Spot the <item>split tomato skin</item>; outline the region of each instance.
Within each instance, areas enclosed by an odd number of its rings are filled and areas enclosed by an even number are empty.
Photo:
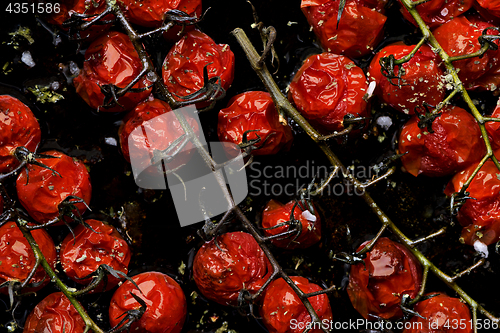
[[[312,322],[311,318],[307,310],[298,296],[283,278],[280,278],[271,282],[264,292],[262,305],[260,309],[260,313],[264,324],[270,333],[301,333],[307,325]],[[327,294],[321,294],[308,299],[321,321],[330,322],[333,317]],[[290,279],[305,293],[310,293],[322,290],[320,286],[309,282],[306,278],[297,276],[290,276]],[[308,332],[315,333],[321,333],[321,329],[314,328]]]
[[[363,263],[352,265],[347,290],[351,302],[355,309],[366,319],[374,319],[369,315],[374,315],[388,320],[402,317],[402,311],[399,306],[403,294],[408,294],[412,299],[416,296],[420,288],[422,280],[421,268],[417,259],[402,245],[382,236],[377,242],[373,248],[367,253]],[[358,252],[370,242],[366,241],[357,250]]]
[[[61,176],[54,174],[51,170],[31,164],[27,166],[29,173],[29,182],[28,179],[26,169],[23,169],[16,181],[16,186],[18,198],[20,202],[32,218],[39,223],[45,223],[59,216],[58,206],[70,195],[76,196],[84,200],[87,204],[90,202],[92,189],[89,175],[85,165],[81,162],[67,155],[57,151],[51,150],[42,154],[53,156],[55,158],[40,158],[38,161],[58,172]],[[75,206],[81,214],[86,211],[86,206],[82,203],[76,203]]]
[[[8,95],[0,95],[0,173],[7,173],[13,170],[21,164],[14,155],[15,148],[23,146],[34,153],[37,149],[41,139],[41,132],[39,124],[34,115],[28,107],[18,99]]]
[[[294,219],[298,220],[302,226],[302,230],[299,236],[294,240],[296,234],[289,235],[287,239],[271,239],[271,242],[277,247],[290,249],[310,247],[320,241],[321,237],[321,221],[318,215],[315,216],[317,220],[313,221],[309,220],[303,215],[302,216],[303,210],[297,205],[294,210]],[[295,205],[294,199],[286,204],[284,204],[273,199],[267,203],[262,215],[262,228],[270,228],[284,222],[289,221],[293,206]],[[264,231],[265,236],[271,236],[285,232],[291,229],[287,226],[282,226],[277,228],[265,230]]]
[[[138,92],[128,92],[123,96],[118,98],[118,102],[123,106],[117,105],[109,108],[99,107],[103,105],[105,96],[101,91],[100,86],[111,84],[123,89],[136,78],[143,68],[141,61],[132,43],[126,34],[113,31],[96,39],[89,47],[85,53],[85,60],[81,72],[73,81],[75,87],[77,92],[85,101],[90,107],[105,112],[118,112],[130,110],[149,96],[152,90],[152,83],[144,76],[132,87],[135,89],[144,89],[144,91]]]
[[[242,143],[243,135],[246,131],[253,130],[258,131],[247,133],[247,140],[255,140],[260,136],[261,140],[254,145],[260,148],[253,151],[253,155],[272,155],[278,153],[281,149],[288,150],[292,144],[293,138],[292,132],[289,126],[281,124],[273,101],[269,93],[260,91],[250,91],[234,96],[229,102],[227,108],[221,109],[218,115],[218,124],[217,131],[220,142],[230,142],[238,145]]]
[[[435,28],[450,21],[451,20],[463,14],[470,9],[475,1],[473,0],[431,0],[416,6],[416,9],[425,23],[431,28]],[[414,25],[417,26],[416,22],[401,1],[402,0],[398,0],[401,7],[400,10],[403,15],[403,17]],[[411,0],[414,2],[418,0]]]
[[[237,305],[237,300],[241,290],[245,289],[251,292],[257,292],[272,274],[272,268],[270,263],[266,256],[255,240],[250,234],[242,232],[232,232],[226,233],[206,243],[200,248],[195,257],[193,267],[193,276],[197,286],[203,295],[207,298],[223,305]]]
[[[167,275],[159,272],[145,272],[132,277],[132,279],[140,289],[142,293],[129,281],[124,282],[116,291],[111,300],[109,311],[110,323],[112,327],[116,326],[122,319],[121,315],[127,311],[140,308],[140,303],[133,298],[130,293],[132,293],[143,300],[147,306],[146,310],[140,319],[131,325],[130,331],[140,333],[179,333],[182,329],[185,319],[187,311],[187,305],[185,296],[182,289],[176,281]]]

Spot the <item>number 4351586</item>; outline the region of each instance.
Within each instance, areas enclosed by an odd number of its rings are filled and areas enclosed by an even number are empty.
[[[19,13],[27,14],[25,13],[40,14],[46,13],[48,14],[55,13],[59,13],[61,9],[60,7],[60,3],[36,3],[38,4],[32,3],[21,3],[9,3],[4,11],[11,14],[21,14]]]

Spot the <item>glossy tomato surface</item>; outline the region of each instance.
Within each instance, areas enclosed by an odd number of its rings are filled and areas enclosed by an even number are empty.
[[[417,6],[416,9],[425,23],[431,28],[437,27],[464,13],[472,7],[474,0],[430,0]],[[398,0],[401,7],[401,12],[406,19],[416,26],[417,26],[416,22],[400,0]],[[413,3],[418,0],[412,0]]]
[[[413,299],[420,289],[422,277],[420,265],[417,259],[402,245],[382,236],[366,255],[364,262],[351,266],[351,270],[347,289],[350,300],[355,309],[366,319],[374,319],[370,315],[378,316],[384,319],[396,319],[402,317],[402,311],[399,306],[403,294],[407,294]],[[356,250],[358,251],[365,247],[370,241],[366,241]]]
[[[58,172],[60,176],[56,174],[51,170],[35,165],[30,165],[27,167],[29,171],[29,182],[26,168],[18,176],[16,183],[17,194],[20,202],[34,220],[40,223],[45,223],[59,216],[59,205],[70,195],[79,197],[89,204],[92,190],[88,171],[83,163],[69,156],[54,150],[43,152],[43,154],[53,156],[53,158],[42,158],[37,160],[50,168]],[[75,206],[82,215],[86,211],[86,206],[82,203],[76,203]]]
[[[493,20],[496,24],[497,25],[499,21],[500,17],[500,1],[496,0],[478,0],[474,2],[474,7],[480,14],[483,17],[488,21]]]
[[[41,134],[39,123],[29,108],[19,100],[9,95],[0,95],[0,173],[6,173],[15,169],[20,163],[13,154],[17,147],[24,147],[33,152],[35,152],[40,142]]]
[[[165,274],[157,272],[147,272],[136,275],[132,278],[141,291],[140,291],[128,280],[120,286],[113,295],[109,309],[110,323],[112,327],[116,326],[121,320],[121,315],[127,311],[140,308],[140,304],[129,294],[132,293],[143,300],[147,306],[146,310],[140,319],[132,324],[130,331],[140,333],[179,333],[182,329],[186,315],[187,307],[185,296],[181,288],[177,282]]]
[[[497,149],[500,148],[500,122],[488,122],[484,124],[493,149]],[[496,118],[500,118],[500,104],[497,103],[497,105],[490,116]]]

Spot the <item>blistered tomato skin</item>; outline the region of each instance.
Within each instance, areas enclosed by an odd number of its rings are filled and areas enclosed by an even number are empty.
[[[343,13],[337,28],[337,19],[339,3],[333,0],[302,0],[301,7],[302,11],[308,20],[325,51],[337,54],[343,54],[352,58],[357,58],[369,54],[382,38],[383,34],[383,28],[387,18],[383,13],[383,7],[386,1],[347,0]]]
[[[118,112],[130,110],[149,96],[152,90],[152,83],[144,76],[132,87],[135,89],[141,89],[145,88],[145,90],[140,92],[128,92],[123,96],[118,98],[118,102],[123,106],[116,105],[109,108],[102,107],[105,97],[101,90],[100,86],[111,84],[123,89],[136,78],[143,68],[141,61],[133,45],[127,35],[117,32],[110,32],[95,40],[89,47],[85,53],[85,60],[81,72],[73,81],[75,87],[77,92],[85,101],[89,106],[100,111],[111,112]]]
[[[266,289],[263,296],[263,302],[260,311],[264,324],[270,333],[301,333],[307,325],[312,322],[311,318],[307,310],[298,296],[282,277],[270,283]],[[308,299],[320,320],[329,323],[332,318],[332,313],[329,301],[326,294],[321,294],[316,296],[308,298]],[[293,282],[305,293],[310,293],[322,290],[320,286],[309,282],[306,278],[295,276],[290,276]],[[308,331],[312,333],[319,333],[323,331],[316,328]]]
[[[0,284],[9,281],[15,281],[24,282],[28,277],[36,263],[36,259],[31,247],[16,224],[15,222],[8,222],[0,227]],[[31,230],[31,233],[50,266],[54,269],[56,264],[57,255],[55,246],[53,241],[46,231],[42,229]],[[38,266],[34,276],[28,283],[35,284],[41,283],[41,285],[33,288],[29,288],[23,291],[37,291],[49,283],[49,279],[42,266]],[[7,288],[0,288],[1,293],[7,293]]]
[[[131,253],[128,245],[123,239],[116,229],[97,220],[90,219],[85,221],[92,229],[87,228],[83,225],[79,225],[73,230],[74,234],[68,234],[61,245],[59,257],[65,274],[74,281],[81,284],[88,284],[93,278],[83,279],[96,271],[100,265],[107,265],[116,270],[128,274],[128,267],[131,257]],[[120,280],[108,274],[106,290],[109,290],[116,286]],[[102,290],[102,285],[96,290]]]
[[[7,173],[14,170],[20,163],[14,155],[15,149],[22,146],[26,147],[30,151],[35,152],[40,142],[41,137],[41,133],[39,124],[32,112],[27,106],[17,99],[8,95],[0,95],[0,173]]]
[[[325,131],[339,131],[344,129],[343,121],[345,116],[349,114],[359,117],[368,117],[369,109],[368,105],[363,98],[366,93],[368,86],[366,78],[362,70],[346,57],[329,53],[323,53],[316,55],[310,56],[304,63],[294,77],[291,83],[288,97],[296,106],[305,118]]]
[[[292,132],[289,126],[282,125],[279,121],[279,117],[270,94],[266,92],[258,91],[250,91],[238,95],[232,98],[229,102],[227,108],[220,110],[218,117],[218,136],[220,141],[225,142],[231,142],[237,145],[242,143],[243,134],[247,131],[252,130],[259,130],[256,132],[251,132],[247,133],[247,140],[256,140],[260,136],[261,140],[254,145],[260,148],[253,151],[253,155],[270,155],[275,154],[282,149],[288,150],[293,140]]]
[[[51,170],[34,165],[28,165],[29,175],[29,183],[25,168],[19,175],[16,182],[16,187],[19,200],[23,206],[28,212],[33,219],[39,223],[45,223],[59,216],[59,204],[71,195],[79,197],[89,204],[91,197],[91,187],[90,178],[87,169],[83,163],[64,154],[53,150],[42,153],[56,158],[41,158],[38,161],[58,172],[61,176],[54,174]],[[81,214],[86,211],[86,206],[82,203],[76,203],[74,204]]]
[[[61,292],[57,292],[49,295],[42,300],[33,310],[27,318],[24,328],[23,333],[61,332],[70,333],[79,333],[84,332],[86,325],[82,318],[66,296]]]
[[[438,56],[426,45],[421,46],[412,59],[402,65],[404,69],[404,75],[401,76],[401,84],[398,88],[398,78],[392,79],[390,83],[388,78],[383,75],[381,71],[380,59],[384,57],[388,57],[392,54],[396,59],[400,59],[407,55],[414,49],[414,45],[408,46],[401,43],[396,43],[387,46],[380,50],[372,60],[369,69],[368,77],[370,81],[376,81],[375,93],[381,100],[397,110],[406,114],[415,114],[415,107],[422,107],[423,103],[426,102],[431,105],[436,105],[443,100],[445,93],[445,86],[443,82],[443,70],[438,66],[440,61]],[[395,66],[393,75],[398,75],[398,66]]]
[[[415,8],[425,23],[431,28],[437,27],[449,21],[458,16],[463,14],[471,8],[475,0],[430,0],[430,1],[420,4]],[[417,26],[416,22],[400,0],[399,1],[401,8],[400,10],[406,20],[410,21],[413,25]],[[418,0],[413,0],[414,2]]]
[[[110,323],[112,327],[116,326],[122,319],[121,315],[127,311],[140,308],[140,304],[129,294],[132,293],[143,300],[147,306],[146,310],[140,319],[132,324],[130,331],[140,333],[179,333],[182,329],[185,319],[187,311],[187,305],[184,293],[178,283],[167,275],[159,272],[145,272],[132,277],[132,279],[140,289],[142,293],[128,280],[118,288],[112,297],[109,312]]]
[[[444,108],[442,114],[432,122],[433,133],[429,133],[427,128],[420,129],[418,125],[419,119],[414,115],[403,127],[399,139],[399,150],[403,155],[401,160],[406,171],[415,176],[422,174],[428,176],[437,177],[451,175],[482,159],[486,152],[480,129],[474,117],[462,108],[452,106]]]
[[[420,265],[415,257],[401,244],[394,242],[384,237],[379,239],[371,251],[367,253],[363,263],[351,266],[351,269],[347,291],[352,304],[357,311],[366,319],[373,319],[372,315],[378,316],[384,319],[395,319],[402,317],[402,311],[400,306],[402,294],[408,294],[411,298],[415,297],[420,289],[422,278]],[[357,250],[358,251],[365,247],[369,241],[362,244]]]
[[[272,267],[266,256],[255,240],[250,234],[242,232],[226,233],[204,244],[197,253],[194,260],[193,271],[193,276],[197,286],[205,297],[223,305],[237,305],[237,300],[241,290],[245,289],[251,292],[255,292],[260,289],[272,273]]]
[[[295,233],[284,239],[271,239],[271,242],[277,247],[290,249],[310,247],[320,241],[321,237],[321,221],[318,215],[307,218],[303,214],[303,210],[297,205],[294,210],[294,219],[298,220],[301,224],[302,228],[300,235],[295,239],[296,235]],[[291,212],[295,204],[295,200],[289,201],[286,205],[272,199],[267,204],[263,212],[262,219],[262,228],[269,228],[274,227],[280,223],[284,223],[290,220]],[[273,229],[264,230],[265,236],[270,236],[282,233],[287,231],[291,228],[287,226],[283,226]]]

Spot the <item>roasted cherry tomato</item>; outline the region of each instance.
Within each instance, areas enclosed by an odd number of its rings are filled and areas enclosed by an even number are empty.
[[[34,220],[40,223],[45,223],[59,216],[59,205],[69,196],[75,196],[83,200],[88,204],[91,198],[91,185],[88,171],[83,163],[64,154],[54,150],[42,153],[55,158],[42,158],[37,160],[53,170],[31,164],[27,166],[29,173],[29,179],[25,168],[19,175],[16,182],[17,193],[19,200],[23,206]],[[74,205],[82,215],[86,208],[85,203],[75,203]],[[72,211],[76,214],[76,210]]]
[[[234,55],[227,44],[216,44],[209,36],[199,31],[195,30],[188,33],[176,43],[174,47],[170,50],[166,57],[163,65],[162,74],[164,82],[170,92],[178,96],[186,96],[194,93],[201,89],[204,85],[203,72],[205,66],[207,66],[208,74],[208,78],[219,77],[222,88],[227,90],[233,81],[234,75]],[[198,108],[207,107],[210,103],[206,102],[197,104]]]
[[[137,285],[141,291],[138,290],[130,281],[126,281],[117,289],[112,298],[109,310],[109,314],[110,322],[112,327],[116,326],[122,319],[122,314],[130,310],[138,309],[142,305],[130,294],[132,293],[143,300],[147,306],[146,310],[140,319],[132,324],[130,331],[140,333],[179,333],[182,329],[187,311],[187,305],[184,293],[178,283],[167,275],[159,272],[144,272],[131,278]]]
[[[74,229],[73,233],[68,234],[61,245],[59,256],[64,271],[66,275],[76,282],[82,284],[88,284],[93,278],[84,278],[90,275],[98,269],[100,265],[106,264],[116,271],[120,271],[126,274],[128,273],[128,267],[131,257],[131,253],[127,243],[116,230],[116,229],[97,220],[90,219],[85,221],[92,229],[79,225]],[[108,274],[107,281],[106,290],[109,290],[116,286],[120,280]],[[96,290],[103,290],[103,285]]]
[[[260,136],[260,141],[254,145],[259,148],[252,152],[256,155],[266,155],[275,154],[282,148],[289,149],[293,140],[292,132],[289,126],[282,125],[279,121],[279,117],[270,94],[266,92],[258,91],[250,91],[238,95],[232,98],[229,102],[227,108],[220,110],[218,117],[218,136],[220,141],[227,142],[231,142],[237,145],[241,144],[244,133],[251,130],[258,130],[255,132],[247,132],[247,141],[255,140]]]
[[[366,319],[374,319],[369,315],[374,315],[386,319],[395,319],[403,316],[400,306],[402,294],[408,294],[412,299],[416,296],[420,288],[422,279],[420,264],[413,254],[402,245],[382,236],[366,255],[364,262],[351,266],[348,289],[348,294],[354,308]],[[357,251],[365,247],[370,241],[366,241],[360,246]]]
[[[31,247],[16,224],[15,222],[8,222],[0,227],[0,285],[7,281],[15,281],[24,282],[33,269],[36,262],[36,259]],[[55,268],[57,256],[55,246],[52,239],[44,229],[36,229],[31,232],[35,240],[47,261],[52,268]],[[40,264],[37,269],[34,276],[29,282],[31,284],[40,284],[32,288],[28,288],[29,291],[35,291],[40,289],[51,281]],[[7,288],[1,288],[2,293],[7,293]]]
[[[23,333],[57,332],[74,333],[79,333],[84,332],[86,324],[75,308],[70,302],[68,298],[61,292],[55,292],[44,298],[33,310],[27,318],[24,328]]]
[[[423,20],[431,29],[439,26],[464,13],[472,7],[474,0],[430,0],[415,7]],[[401,12],[406,19],[416,26],[417,26],[416,22],[400,0],[398,0],[401,6]],[[414,2],[418,0],[411,0]]]
[[[298,296],[282,277],[270,283],[266,289],[263,296],[263,302],[260,311],[264,324],[270,333],[300,333],[312,322],[311,318],[307,310]],[[308,298],[308,299],[320,320],[329,323],[332,318],[332,313],[329,301],[326,294],[322,294]],[[292,280],[303,292],[308,293],[316,292],[323,289],[319,286],[309,282],[306,278],[295,276],[289,276]],[[321,329],[315,328],[308,331],[311,333],[321,333]]]
[[[41,137],[41,133],[39,124],[32,112],[27,106],[17,99],[8,95],[0,95],[0,173],[6,173],[15,169],[20,163],[13,154],[17,147],[25,146],[30,151],[35,152],[40,142]]]
[[[272,268],[266,256],[255,240],[250,234],[242,232],[231,232],[219,236],[203,245],[196,254],[193,267],[193,277],[198,287],[204,296],[220,304],[227,305],[237,305],[237,300],[241,290],[245,289],[252,292],[255,292],[260,289],[270,276],[272,272]]]
[[[144,89],[144,91],[136,92],[131,91],[118,98],[119,104],[109,108],[99,107],[104,104],[105,96],[101,91],[101,87],[109,84],[114,85],[120,88],[124,88],[136,78],[143,68],[141,61],[133,45],[127,35],[117,32],[110,32],[105,35],[98,38],[91,44],[85,53],[85,59],[83,67],[79,75],[73,81],[77,92],[85,101],[91,107],[100,111],[115,112],[130,110],[150,95],[152,83],[146,77],[142,77],[133,87],[135,89]]]
[[[297,248],[306,248],[318,242],[321,238],[321,222],[318,214],[314,215],[307,210],[304,212],[294,199],[285,205],[273,199],[267,203],[263,212],[262,219],[262,227],[266,236],[276,235],[287,231],[292,228],[284,225],[276,228],[277,225],[290,221],[292,209],[296,204],[293,218],[301,223],[301,231],[297,238],[295,233],[289,235],[284,239],[275,238],[270,241],[277,247],[292,249]]]
[[[336,54],[343,54],[352,58],[356,58],[370,53],[382,38],[383,34],[383,28],[387,18],[383,13],[383,8],[387,1],[385,0],[347,0],[339,24],[337,21],[339,2],[335,0],[302,0],[301,7],[303,12],[323,47],[327,51]]]
[[[500,148],[500,122],[486,122],[485,127],[487,132],[493,149],[497,149]],[[496,118],[500,118],[500,104],[497,103],[497,105],[494,110],[490,116]]]
[[[462,108],[452,106],[443,108],[442,114],[432,122],[433,133],[429,133],[427,126],[419,129],[419,119],[414,115],[403,127],[399,139],[399,149],[402,154],[401,160],[407,172],[415,176],[420,174],[439,177],[453,174],[482,159],[486,152],[480,129],[474,117]]]
[[[466,304],[459,299],[440,294],[438,295],[417,303],[414,310],[426,319],[415,316],[410,321],[411,325],[405,325],[406,329],[402,333],[473,333],[470,311]]]
[[[370,81],[376,81],[375,93],[381,100],[397,110],[406,114],[414,114],[416,107],[422,107],[424,102],[435,106],[443,100],[445,93],[442,68],[437,67],[440,61],[438,56],[426,45],[421,46],[412,58],[407,62],[402,65],[404,72],[400,80],[393,78],[389,81],[381,72],[380,59],[393,55],[396,59],[400,59],[407,55],[414,49],[414,45],[408,46],[400,42],[386,46],[380,50],[372,60],[370,66],[368,75]],[[388,74],[396,76],[399,70],[399,66],[394,66],[394,72]]]
[[[350,114],[356,117],[366,117],[369,113],[368,105],[363,98],[367,91],[368,85],[366,78],[362,70],[346,57],[329,53],[323,53],[316,55],[310,56],[304,63],[294,77],[291,83],[288,97],[297,107],[303,116],[326,131],[339,131],[347,127],[343,125],[344,117]]]

